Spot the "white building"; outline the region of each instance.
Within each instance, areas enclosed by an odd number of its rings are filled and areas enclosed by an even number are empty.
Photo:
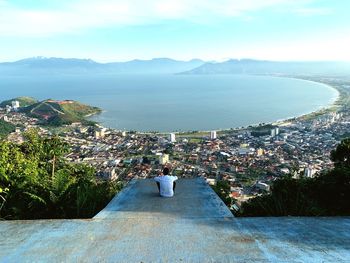
[[[278,135],[279,133],[279,128],[277,127],[272,129],[271,130],[271,134],[270,132],[271,137],[274,137]]]
[[[163,154],[159,156],[159,162],[162,166],[163,165],[169,162],[169,155],[167,154]]]
[[[211,131],[210,134],[210,138],[211,140],[215,140],[217,138],[217,134],[216,131]]]
[[[313,178],[315,176],[316,170],[314,169],[310,166],[308,167],[306,167],[304,171],[304,176],[308,178]]]
[[[169,136],[169,141],[173,143],[174,142],[176,142],[176,137],[174,133],[170,133]]]
[[[106,128],[98,128],[95,132],[95,138],[97,139],[106,137],[105,136]]]
[[[17,101],[13,101],[11,102],[12,104],[13,109],[16,109],[20,107],[20,105],[19,101],[15,100]]]

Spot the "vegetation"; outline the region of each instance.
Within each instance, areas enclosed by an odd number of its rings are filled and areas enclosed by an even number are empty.
[[[271,124],[268,124],[264,125],[262,124],[258,126],[250,126],[251,128],[251,135],[257,137],[261,136],[270,135],[271,128],[272,129],[276,127]]]
[[[24,96],[20,97],[19,97],[4,101],[0,103],[0,107],[4,108],[5,107],[8,105],[8,106],[12,106],[12,101],[19,101],[20,105],[20,107],[26,107],[34,104],[38,102],[37,100],[31,97],[27,97]]]
[[[212,188],[216,193],[228,207],[231,207],[235,200],[229,196],[230,194],[230,186],[228,182],[226,181],[217,181],[216,185],[211,186]]]
[[[290,176],[285,177],[275,181],[272,186],[271,192],[254,198],[243,204],[241,208],[240,216],[341,216],[350,215],[350,139],[344,139],[330,155],[335,167],[330,171],[325,171],[314,178],[308,178],[294,179]]]
[[[121,187],[120,183],[103,181],[95,177],[95,171],[92,167],[85,165],[68,163],[64,157],[69,151],[69,146],[58,137],[41,137],[34,129],[24,134],[25,142],[21,144],[16,144],[6,141],[0,141],[0,218],[5,219],[28,219],[51,218],[88,218],[93,216],[104,207]]]
[[[90,106],[74,101],[63,101],[45,100],[24,108],[21,111],[32,117],[38,118],[44,124],[54,126],[60,126],[66,124],[70,124],[74,122],[81,122],[86,123],[90,122],[85,119],[86,116],[94,114],[101,112],[100,108]]]
[[[8,136],[7,135],[15,130],[15,126],[14,125],[3,120],[0,120],[0,138],[4,136]]]

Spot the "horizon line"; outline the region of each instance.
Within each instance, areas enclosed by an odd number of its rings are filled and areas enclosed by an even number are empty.
[[[18,62],[23,60],[36,59],[70,59],[85,60],[94,62],[99,64],[118,63],[125,63],[135,61],[148,61],[164,59],[176,61],[181,62],[190,62],[195,60],[199,60],[205,63],[222,63],[227,62],[233,60],[239,61],[248,60],[264,62],[293,62],[306,63],[310,62],[327,63],[335,63],[333,62],[342,63],[350,63],[350,60],[286,60],[282,59],[280,60],[272,59],[268,59],[264,58],[264,59],[244,57],[245,58],[229,58],[213,60],[207,60],[199,58],[184,59],[180,59],[169,57],[164,57],[142,58],[136,58],[125,60],[114,60],[106,61],[102,62],[102,61],[91,58],[83,57],[85,58],[77,57],[43,56],[34,56],[30,57],[25,57],[21,59],[2,61],[0,63],[11,63]]]

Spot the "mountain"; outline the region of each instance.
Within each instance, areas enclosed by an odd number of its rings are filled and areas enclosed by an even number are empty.
[[[120,62],[108,63],[105,65],[116,71],[122,73],[176,73],[193,69],[200,66],[204,64],[204,61],[198,59],[194,59],[189,61],[180,61],[167,58],[157,58],[150,60],[134,60],[126,62]]]
[[[227,61],[219,63],[206,63],[198,67],[188,71],[183,72],[180,74],[325,74],[329,75],[338,74],[350,74],[350,62],[283,62],[269,61],[245,59],[240,60],[232,59]]]
[[[8,62],[0,63],[0,73],[5,74],[61,74],[72,74],[95,73],[122,74],[140,74],[163,73],[176,73],[190,70],[204,64],[205,62],[198,59],[194,59],[189,61],[180,61],[167,58],[157,58],[150,60],[135,60],[124,62],[99,63],[89,59],[63,58],[56,58],[37,57],[33,58],[28,58],[13,62]]]
[[[38,102],[37,100],[31,97],[16,97],[18,98],[9,99],[11,100],[6,100],[0,103],[0,107],[5,108],[3,107],[10,106],[12,105],[12,101],[19,101],[20,107],[24,107],[29,106]]]
[[[70,124],[74,122],[87,122],[85,118],[86,116],[98,113],[102,111],[99,108],[90,106],[80,103],[76,101],[68,100],[59,101],[48,99],[31,105],[27,107],[21,108],[21,112],[25,113],[29,116],[37,118],[42,121],[43,124],[49,124],[47,125],[57,126],[65,124]]]

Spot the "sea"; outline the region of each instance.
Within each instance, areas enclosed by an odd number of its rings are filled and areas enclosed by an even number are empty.
[[[151,75],[120,75],[91,74],[87,75],[46,75],[0,76],[0,100],[10,99],[19,96],[31,96],[41,100],[50,98],[55,99],[73,99],[94,106],[100,107],[104,112],[89,118],[107,127],[123,130],[170,132],[183,131],[201,131],[225,129],[243,127],[260,123],[267,123],[290,118],[312,112],[328,106],[335,102],[339,94],[336,90],[324,84],[299,79],[265,76],[239,75],[177,75],[173,74]]]

